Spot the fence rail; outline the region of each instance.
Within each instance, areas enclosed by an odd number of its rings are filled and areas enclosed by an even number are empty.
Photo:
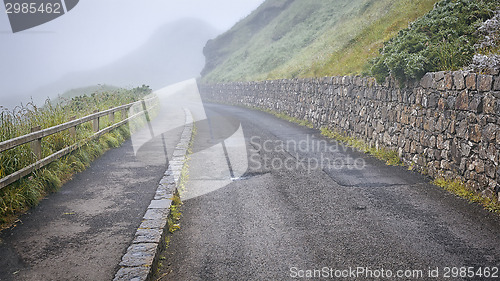
[[[8,140],[4,141],[0,143],[0,153],[27,143],[31,143],[31,149],[36,156],[38,161],[30,165],[8,175],[0,179],[0,189],[28,175],[34,171],[41,168],[81,147],[86,143],[125,124],[134,119],[142,115],[149,119],[148,108],[147,104],[155,99],[155,97],[135,102],[113,108],[103,111],[94,113],[78,119],[74,120],[42,130],[38,127],[33,127],[31,133]],[[93,126],[94,134],[46,157],[41,160],[41,142],[42,138],[70,129],[71,136],[76,137],[76,127],[87,122],[93,122]],[[104,116],[108,116],[110,121],[114,124],[99,130],[99,119]],[[127,117],[127,112],[135,105],[142,105],[139,112]],[[121,121],[114,123],[114,113],[121,111]],[[149,106],[151,109],[153,106]]]

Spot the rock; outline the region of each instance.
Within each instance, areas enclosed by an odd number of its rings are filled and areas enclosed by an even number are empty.
[[[500,91],[500,76],[496,76],[494,83],[493,88],[495,91]]]
[[[477,125],[473,125],[469,126],[469,139],[477,143],[481,140],[482,135],[480,126],[476,124]]]
[[[145,267],[140,266],[136,267],[124,267],[118,270],[113,281],[143,281],[147,280],[148,274],[149,276],[150,267]]]
[[[465,82],[463,73],[460,71],[455,71],[454,73],[453,71],[454,89],[459,90],[461,90],[465,89]]]
[[[447,102],[448,108],[453,108],[451,109],[455,108],[456,98],[455,96],[450,96],[447,98]]]
[[[430,108],[436,108],[439,99],[439,95],[435,93],[433,93],[428,96],[428,102],[427,107]]]
[[[457,97],[454,105],[456,110],[467,110],[469,107],[469,95],[467,90],[465,90],[461,92]]]
[[[469,110],[475,113],[481,113],[483,110],[483,100],[480,96],[476,96],[474,97],[473,97],[469,105]]]
[[[447,108],[448,110],[448,105],[445,99],[443,98],[439,98],[437,105],[438,103],[438,110],[441,111],[441,112],[446,110]]]
[[[443,149],[444,147],[444,138],[442,134],[439,134],[436,139],[436,147],[439,149]]]
[[[443,71],[438,71],[440,72],[435,72],[434,75],[434,81],[437,82],[443,80],[445,76],[445,72]]]
[[[467,121],[466,120],[462,120],[458,125],[456,128],[456,135],[461,138],[463,139],[467,139],[468,135],[467,133],[468,125]]]
[[[451,148],[450,150],[453,161],[458,164],[461,163],[462,157],[462,153],[461,153],[457,138],[456,140],[455,138],[451,144]]]
[[[471,146],[467,145],[469,144],[463,143],[461,144],[461,148],[460,153],[461,151],[461,156],[466,157],[468,157],[470,154],[471,150]]]
[[[435,148],[436,146],[436,138],[434,135],[429,138],[429,142],[428,143],[430,148]]]
[[[485,173],[488,177],[493,179],[495,178],[496,168],[494,164],[492,163],[487,163],[489,164],[485,165]]]
[[[483,102],[483,109],[484,113],[489,114],[497,114],[500,112],[497,112],[495,107],[496,103],[496,99],[493,95],[489,94],[488,94],[484,97]]]
[[[433,82],[433,73],[428,72],[428,73],[425,74],[420,81],[420,86],[424,88],[430,88],[432,86]]]
[[[477,87],[479,91],[489,91],[492,89],[492,85],[493,79],[491,75],[484,75],[480,74],[477,78]]]
[[[484,161],[480,160],[476,160],[475,162],[474,160],[474,164],[476,173],[480,174],[484,173],[485,169]]]
[[[449,90],[453,88],[453,78],[452,74],[448,72],[447,74],[446,72],[444,79],[444,83],[445,89],[448,89]]]
[[[120,266],[133,267],[146,266],[150,266],[153,262],[156,252],[158,246],[154,243],[142,243],[140,244],[133,244],[127,249],[127,253],[123,257],[121,263],[120,261]]]
[[[472,90],[476,90],[476,74],[474,73],[468,73],[466,77],[466,88]]]
[[[447,170],[451,170],[451,166],[449,161],[445,160],[442,160],[440,164],[441,169]]]
[[[497,125],[493,124],[490,123],[483,128],[482,133],[484,139],[491,142],[495,140],[497,132],[498,132],[499,128]]]

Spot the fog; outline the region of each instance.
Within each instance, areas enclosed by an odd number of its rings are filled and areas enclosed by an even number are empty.
[[[31,95],[35,100],[45,99],[47,95],[54,97],[71,87],[79,87],[91,83],[121,84],[119,86],[139,86],[131,71],[121,77],[116,73],[116,69],[123,69],[134,65],[132,61],[162,62],[161,51],[157,45],[161,43],[165,46],[171,44],[185,47],[169,49],[162,61],[171,61],[173,57],[181,58],[194,57],[186,64],[192,64],[192,68],[185,71],[184,76],[201,71],[203,60],[201,49],[205,41],[228,29],[260,5],[264,0],[233,1],[229,0],[185,0],[181,1],[161,0],[132,1],[128,0],[81,0],[76,7],[61,17],[42,25],[16,33],[12,33],[5,10],[0,13],[0,78],[0,105],[9,107],[26,102]],[[187,17],[191,27],[184,30],[177,28],[179,34],[189,32],[190,37],[172,33],[172,28],[178,27]],[[166,86],[176,81],[165,80],[165,85],[161,85],[161,81],[158,77],[148,82],[154,87]],[[139,79],[149,80],[140,76],[145,71],[137,70]],[[188,50],[183,54],[175,54],[183,50]],[[154,69],[150,68],[148,73],[154,73]],[[141,53],[150,57],[142,58]],[[110,73],[116,74],[111,78]],[[176,64],[183,64],[177,60]],[[102,80],[97,81],[95,76]],[[169,65],[172,69],[177,67]]]

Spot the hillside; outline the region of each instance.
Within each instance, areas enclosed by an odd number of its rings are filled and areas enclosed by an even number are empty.
[[[199,76],[205,61],[202,52],[203,46],[210,38],[214,38],[219,32],[207,23],[197,19],[184,19],[165,24],[154,33],[149,40],[136,50],[109,64],[100,68],[67,74],[56,81],[47,81],[51,82],[30,93],[25,94],[25,100],[29,100],[29,96],[33,97],[35,103],[40,104],[48,97],[53,98],[71,89],[91,86],[100,87],[94,85],[103,84],[129,88],[146,84],[155,90],[174,83]],[[13,107],[20,101],[18,96],[13,101],[3,100],[2,106]]]
[[[395,35],[413,21],[431,10],[437,0],[353,0],[349,1],[335,0],[314,0],[310,1],[290,0],[267,0],[258,8],[228,31],[215,39],[208,42],[204,49],[207,62],[203,71],[204,81],[219,81],[254,80],[346,74],[359,74],[367,61],[377,55],[384,42]]]

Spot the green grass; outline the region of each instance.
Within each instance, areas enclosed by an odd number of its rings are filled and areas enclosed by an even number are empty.
[[[384,42],[394,36],[401,29],[407,27],[408,23],[430,11],[437,0],[354,0],[350,1],[332,0],[318,0],[314,1],[294,1],[285,6],[285,1],[267,1],[259,8],[228,31],[208,44],[205,53],[208,63],[203,76],[202,82],[252,81],[269,79],[358,74],[363,73],[363,68],[369,60],[377,55]],[[271,19],[264,22],[262,18]]]
[[[388,165],[394,166],[398,166],[402,165],[402,162],[398,155],[396,151],[388,149],[381,147],[377,148],[369,145],[362,140],[352,137],[347,136],[338,132],[335,132],[325,127],[321,128],[321,134],[326,137],[339,141],[352,148],[354,148],[360,151],[373,156],[378,159],[384,161]]]
[[[467,200],[472,203],[477,203],[483,206],[488,211],[500,214],[500,203],[495,195],[494,198],[484,197],[468,188],[466,184],[461,181],[457,179],[452,179],[438,178],[433,181],[434,184],[459,197]]]
[[[259,107],[255,107],[251,109],[254,109],[259,110],[273,115],[279,118],[287,121],[293,123],[309,128],[313,128],[314,126],[312,123],[306,120],[293,117],[286,114],[266,109],[258,108]]]
[[[61,158],[41,169],[37,170],[30,175],[0,190],[0,224],[10,224],[18,214],[35,205],[48,193],[57,191],[63,183],[71,179],[73,174],[83,171],[95,159],[111,148],[117,147],[130,136],[129,126],[122,126],[96,140],[90,141],[72,153]],[[32,104],[22,107],[18,107],[11,111],[5,110],[1,112],[0,121],[0,142],[29,133],[31,127],[38,125],[43,129],[69,121],[69,117],[75,116],[78,118],[89,114],[96,110],[103,110],[138,100],[150,92],[136,89],[130,90],[122,90],[115,92],[94,94],[90,96],[76,97],[63,104],[55,105],[47,101],[43,107],[38,107]],[[33,163],[37,160],[30,148],[30,144],[26,144],[0,153],[0,178],[10,174]],[[88,122],[78,126],[76,138],[72,138],[67,130],[42,139],[42,157],[46,157],[61,149],[74,144],[78,141],[89,137],[93,134],[92,125]],[[101,121],[101,129],[111,123],[105,116]],[[122,120],[119,112],[115,117],[115,121]]]
[[[443,0],[438,2],[433,10],[419,18],[408,27],[399,31],[396,36],[385,42],[381,54],[370,62],[369,73],[375,77],[379,83],[390,75],[397,79],[401,84],[409,80],[420,79],[425,73],[434,71],[457,70],[467,66],[472,62],[473,55],[480,50],[476,50],[475,46],[481,38],[478,29],[484,21],[492,17],[494,11],[500,8],[500,0]]]
[[[171,199],[172,203],[170,207],[170,211],[169,215],[167,219],[167,227],[170,233],[174,233],[176,230],[180,229],[180,223],[179,223],[181,216],[180,208],[182,204],[182,203],[179,192],[177,191],[176,191]]]

